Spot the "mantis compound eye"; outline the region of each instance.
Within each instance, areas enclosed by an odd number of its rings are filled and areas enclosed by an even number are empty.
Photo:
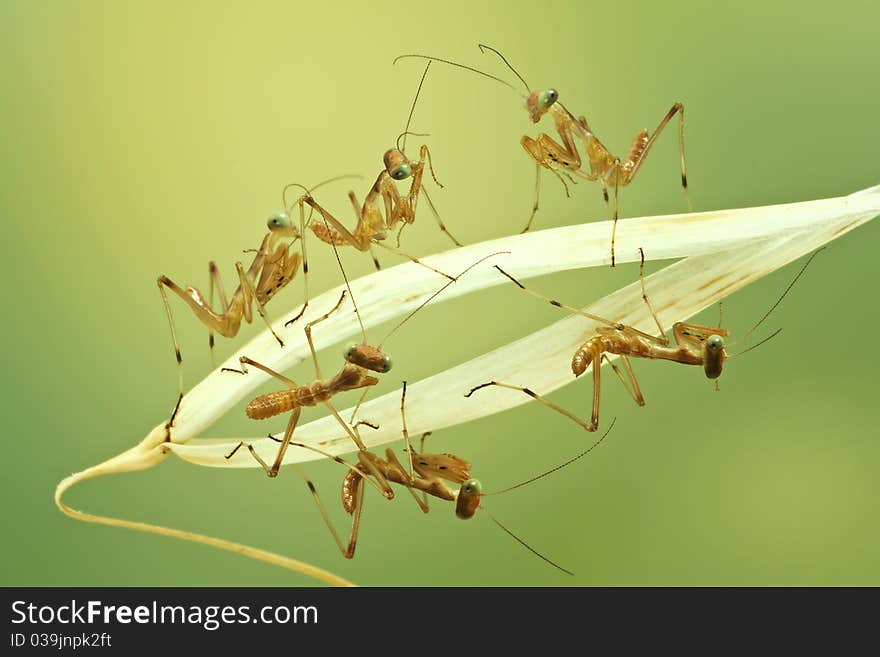
[[[555,103],[558,99],[558,92],[554,89],[548,89],[541,92],[538,97],[538,101],[540,106],[544,109],[548,108]]]
[[[393,179],[398,180],[402,180],[406,179],[412,175],[412,167],[408,164],[400,164],[395,167],[390,171],[390,175]]]
[[[267,225],[270,230],[286,229],[292,227],[292,222],[289,216],[285,211],[271,216],[267,221]]]
[[[462,492],[466,494],[471,495],[480,494],[482,489],[481,484],[478,479],[470,479],[462,484]]]

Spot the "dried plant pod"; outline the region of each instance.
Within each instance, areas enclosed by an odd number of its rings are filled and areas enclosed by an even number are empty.
[[[678,258],[682,259],[646,278],[657,315],[666,326],[684,320],[752,282],[839,237],[880,214],[880,185],[847,196],[792,204],[620,220],[617,229],[617,262],[637,261],[642,246],[649,260]],[[488,379],[528,381],[530,388],[543,395],[575,380],[569,369],[571,354],[595,326],[581,316],[569,316],[528,336],[418,382],[407,388],[407,419],[411,433],[432,431],[490,415],[525,403],[529,398],[499,390],[488,390],[477,400],[464,398],[464,391]],[[302,562],[198,535],[76,512],[62,503],[61,494],[77,482],[105,474],[139,470],[156,465],[172,453],[192,463],[214,467],[261,467],[247,454],[223,458],[242,439],[267,456],[277,450],[277,444],[266,438],[201,439],[196,437],[269,377],[258,372],[246,377],[229,376],[216,369],[184,396],[171,431],[163,420],[139,445],[108,461],[66,478],[56,490],[56,504],[66,513],[78,519],[172,535],[229,549],[337,584],[345,581]],[[422,259],[425,264],[446,271],[457,271],[492,252],[509,251],[498,263],[521,279],[563,270],[608,265],[611,222],[604,221],[528,233],[479,243]],[[437,277],[430,270],[410,262],[351,281],[366,328],[410,312],[436,291]],[[234,367],[243,354],[282,372],[310,356],[302,331],[276,323],[273,328],[288,346],[280,351],[271,331],[265,330],[220,366]],[[650,332],[655,326],[637,280],[585,308],[589,312]],[[363,439],[369,448],[400,439],[399,389],[364,404],[362,413],[381,426]],[[335,454],[352,450],[350,440],[331,415],[298,427],[296,440]],[[475,269],[435,300],[442,301],[496,285],[511,284],[493,266],[495,259]],[[360,330],[351,313],[339,312],[326,321],[315,341],[316,349],[332,345]],[[341,294],[341,286],[314,298],[304,318],[308,322],[332,306]],[[321,456],[307,449],[290,449],[283,463],[311,461]]]
[[[620,221],[620,260],[637,261],[642,244],[649,259],[685,258],[645,278],[660,319],[666,326],[684,320],[756,280],[835,239],[880,213],[880,186],[850,196],[804,203]],[[528,398],[488,390],[478,402],[462,397],[469,388],[490,379],[527,381],[538,394],[545,394],[575,380],[570,371],[570,356],[595,325],[583,317],[567,317],[540,331],[409,386],[408,409],[412,432],[432,431],[484,417],[528,402]],[[465,247],[426,259],[454,269],[459,260],[501,249],[512,253],[487,263],[450,287],[443,298],[450,298],[491,286],[511,284],[492,267],[496,262],[521,279],[561,270],[609,264],[604,232],[595,227],[611,228],[608,221],[535,232]],[[231,387],[243,381],[227,381],[215,371],[186,396],[170,447],[178,456],[197,464],[222,467],[254,467],[253,459],[224,460],[221,455],[240,438],[217,440],[184,438],[202,429],[264,380],[253,380],[244,392]],[[360,305],[364,322],[368,327],[404,313],[421,302],[433,283],[429,274],[420,276],[419,267],[404,263],[408,274],[387,276],[383,271],[352,282],[356,295],[370,299]],[[648,308],[644,304],[638,279],[583,310],[650,332],[656,330]],[[381,426],[363,437],[368,448],[400,438],[398,401],[401,393],[397,389],[364,405],[362,414]],[[299,426],[296,439],[337,454],[349,451],[345,436],[330,417]],[[321,338],[325,345],[341,341],[357,329],[345,317],[326,322]],[[300,345],[291,343],[291,350],[275,356],[275,365],[285,369],[299,362],[293,353]],[[271,344],[263,334],[242,349],[242,353],[271,352]],[[297,449],[284,462],[308,461],[320,457]],[[271,451],[272,440],[246,438],[261,450]],[[553,258],[539,258],[540,253],[554,253]]]

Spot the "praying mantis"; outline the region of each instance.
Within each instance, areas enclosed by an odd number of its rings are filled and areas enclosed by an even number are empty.
[[[254,306],[280,347],[285,345],[269,323],[265,307],[272,298],[292,281],[302,262],[307,273],[305,243],[286,210],[271,216],[267,221],[268,230],[247,269],[240,261],[235,263],[239,285],[230,298],[227,298],[218,266],[214,260],[209,262],[209,294],[207,300],[196,287],[182,288],[166,275],[157,277],[157,284],[169,324],[178,370],[179,397],[168,424],[172,426],[183,395],[183,361],[167,291],[171,291],[186,303],[196,317],[209,331],[209,347],[213,356],[215,331],[224,337],[233,338],[239,333],[242,320],[252,323]],[[340,176],[318,183],[311,189],[316,189],[328,183],[351,176]],[[304,224],[302,199],[295,204],[300,210],[300,226]],[[214,310],[214,295],[216,287],[220,302],[220,310]],[[304,292],[306,301],[301,312],[305,310],[308,300],[307,279],[304,275]],[[299,239],[301,247],[300,254],[293,251],[294,245]],[[286,186],[282,195],[286,207]]]
[[[640,169],[654,143],[673,118],[678,117],[681,182],[689,207],[691,206],[686,170],[684,142],[684,106],[680,101],[673,104],[653,132],[643,129],[636,134],[625,157],[616,156],[602,143],[583,116],[576,118],[559,100],[559,92],[554,88],[533,89],[499,51],[487,45],[479,44],[480,50],[494,52],[523,84],[526,90],[525,105],[531,121],[537,124],[548,113],[552,119],[561,144],[544,132],[535,137],[522,136],[521,145],[536,166],[534,201],[530,216],[522,232],[528,231],[531,227],[539,206],[541,168],[547,169],[559,179],[568,197],[568,188],[564,175],[573,181],[571,176],[600,183],[605,201],[609,200],[608,188],[613,191],[613,208],[611,246],[611,267],[615,266],[616,258],[615,249],[616,231],[619,214],[619,188],[629,185]],[[504,80],[475,68],[442,58],[418,54],[406,54],[396,57],[393,63],[406,58],[418,58],[440,62],[471,71],[501,83],[510,88],[515,88]],[[583,159],[575,141],[580,142],[584,152]]]
[[[280,373],[244,355],[239,358],[242,369],[223,368],[224,371],[246,375],[248,366],[253,366],[285,384],[288,388],[258,396],[247,405],[246,414],[252,419],[268,419],[287,412],[291,413],[280,447],[272,464],[268,464],[249,443],[240,442],[225,456],[229,460],[243,445],[260,464],[271,479],[277,476],[301,415],[302,408],[323,404],[328,408],[361,452],[367,450],[357,430],[359,424],[373,425],[365,421],[360,421],[352,427],[341,418],[331,401],[334,396],[343,392],[363,388],[365,394],[361,396],[352,415],[353,420],[369,388],[377,384],[380,380],[372,374],[383,374],[389,372],[392,366],[391,358],[383,352],[383,343],[403,325],[437,296],[469,271],[488,259],[508,252],[498,252],[484,256],[469,266],[429,296],[390,331],[377,347],[367,343],[357,307],[352,294],[352,302],[361,327],[363,339],[360,344],[351,345],[344,354],[345,363],[336,375],[328,379],[323,378],[312,338],[312,328],[326,320],[339,309],[346,297],[351,291],[347,284],[335,306],[328,312],[309,323],[304,329],[313,362],[316,378],[313,382],[301,385]]]
[[[438,213],[423,184],[426,165],[435,183],[442,188],[435,175],[428,146],[424,143],[420,148],[418,161],[411,160],[405,153],[406,136],[411,133],[409,129],[418,98],[430,66],[430,61],[424,71],[411,107],[405,130],[397,139],[396,147],[386,151],[383,156],[383,167],[361,205],[352,190],[348,195],[358,222],[353,229],[349,229],[309,194],[304,197],[303,201],[323,217],[323,223],[311,223],[310,228],[318,239],[333,246],[350,246],[361,252],[370,252],[376,269],[381,269],[373,248],[377,246],[408,259],[448,279],[453,280],[451,276],[422,263],[419,259],[400,250],[400,235],[405,227],[414,223],[420,194],[424,196],[439,228],[457,247],[462,245],[448,229]],[[404,196],[397,190],[396,182],[412,179],[409,190]],[[397,247],[385,243],[389,232],[398,227]],[[297,316],[287,322],[287,326],[297,320]]]
[[[470,475],[470,463],[453,454],[429,454],[424,452],[425,441],[430,432],[421,435],[419,452],[412,449],[406,422],[405,404],[407,385],[404,380],[401,394],[400,413],[409,469],[405,469],[391,448],[386,449],[384,458],[364,448],[358,449],[358,462],[352,463],[311,445],[285,440],[291,446],[316,452],[348,468],[341,487],[342,508],[352,517],[351,530],[347,544],[341,539],[313,482],[301,472],[298,467],[293,466],[304,480],[328,529],[344,558],[354,558],[359,533],[366,483],[374,487],[388,500],[395,498],[391,482],[407,489],[424,514],[429,512],[429,496],[454,503],[456,517],[465,520],[472,518],[482,506],[482,500],[485,496],[502,494],[534,482],[559,470],[589,454],[604,441],[614,426],[614,420],[605,433],[588,448],[563,463],[525,481],[492,493],[484,492],[481,482]],[[569,575],[574,574],[531,547],[499,521],[491,514],[487,514],[494,523],[528,550],[555,568]],[[459,484],[458,490],[453,490],[445,482]],[[253,449],[256,458],[262,461]]]
[[[598,430],[601,389],[601,366],[604,361],[609,364],[637,405],[644,406],[645,400],[631,365],[630,358],[673,361],[681,364],[701,367],[706,377],[717,382],[722,373],[725,361],[732,356],[726,350],[729,345],[724,340],[732,334],[720,326],[707,326],[677,321],[672,328],[674,345],[669,340],[648,297],[644,279],[644,251],[640,249],[641,260],[639,277],[644,300],[660,333],[655,335],[568,306],[528,288],[513,276],[495,264],[495,268],[523,291],[554,306],[599,322],[603,324],[578,347],[572,357],[571,368],[574,375],[579,378],[591,365],[593,385],[591,420],[586,420],[550,401],[527,387],[503,382],[491,381],[472,387],[464,396],[470,397],[479,390],[494,386],[522,392],[549,408],[567,417],[587,431]],[[742,336],[744,340],[762,324],[788,293],[815,257],[818,251],[810,256],[780,297],[758,322]],[[746,353],[776,336],[780,329],[735,356]],[[618,355],[621,360],[625,374],[608,358],[608,354]]]

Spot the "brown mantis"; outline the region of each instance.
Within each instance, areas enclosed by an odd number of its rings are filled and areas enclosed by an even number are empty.
[[[425,440],[430,433],[422,434],[418,453],[410,447],[405,410],[407,385],[404,380],[401,395],[401,410],[402,430],[410,467],[406,470],[391,448],[385,450],[385,459],[366,449],[359,449],[357,463],[352,463],[313,446],[295,442],[289,444],[315,452],[335,461],[348,469],[341,486],[342,503],[345,511],[353,517],[347,546],[335,528],[313,482],[296,468],[307,484],[323,519],[343,556],[349,559],[354,557],[357,542],[364,499],[364,483],[368,482],[387,499],[393,499],[394,494],[391,483],[405,487],[423,512],[429,513],[429,496],[454,503],[456,518],[471,519],[481,507],[482,497],[505,493],[528,484],[559,470],[592,452],[607,436],[613,427],[613,421],[606,432],[587,449],[564,463],[528,480],[492,493],[483,492],[482,484],[470,475],[471,464],[452,454],[428,454],[424,452]],[[488,513],[494,523],[527,549],[554,567],[570,575],[574,574],[532,548]],[[449,487],[445,482],[460,484],[457,492]]]
[[[243,446],[247,447],[251,454],[261,465],[269,477],[276,477],[279,471],[304,407],[324,404],[361,451],[367,451],[357,429],[360,424],[373,425],[365,421],[361,421],[352,426],[345,422],[331,403],[332,397],[343,392],[363,388],[364,392],[357,404],[352,415],[352,422],[369,388],[377,384],[379,379],[369,372],[376,374],[388,373],[392,366],[391,358],[382,351],[383,343],[413,316],[460,277],[487,259],[506,252],[501,252],[488,255],[476,261],[432,294],[392,329],[377,347],[367,344],[359,312],[352,296],[352,302],[362,330],[362,343],[349,346],[344,355],[345,363],[337,374],[326,380],[322,375],[312,337],[313,327],[329,318],[342,304],[347,294],[352,295],[346,279],[346,287],[335,306],[327,313],[307,324],[304,330],[312,358],[317,379],[309,384],[300,385],[291,379],[245,356],[240,356],[241,370],[227,368],[223,370],[240,374],[248,374],[247,366],[253,366],[284,383],[288,388],[258,396],[247,405],[246,412],[251,419],[267,419],[287,412],[291,413],[280,447],[272,464],[268,464],[249,443],[240,442],[225,458],[229,459]]]
[[[304,198],[305,202],[322,215],[324,223],[310,223],[310,228],[321,241],[336,246],[350,246],[362,252],[370,252],[376,269],[381,269],[373,247],[378,246],[428,268],[442,276],[452,279],[449,275],[426,265],[417,258],[399,250],[400,234],[406,226],[414,223],[419,195],[424,196],[441,231],[447,235],[457,247],[462,245],[449,231],[440,217],[423,184],[423,178],[426,163],[435,183],[442,187],[435,175],[428,146],[422,144],[418,161],[410,160],[404,153],[407,134],[412,134],[409,129],[418,97],[430,65],[430,61],[423,74],[411,108],[405,131],[398,137],[396,147],[386,151],[383,157],[384,166],[361,205],[353,191],[349,191],[349,198],[357,218],[357,223],[351,231],[309,195]],[[412,178],[408,193],[402,196],[394,183]],[[385,243],[389,232],[399,225],[396,248]],[[296,318],[286,323],[292,323]]]
[[[464,395],[468,398],[478,390],[493,386],[519,391],[531,397],[551,409],[564,415],[589,432],[598,429],[601,386],[601,363],[607,362],[623,384],[625,389],[639,406],[643,406],[645,401],[630,363],[630,358],[640,358],[672,361],[682,364],[702,367],[707,379],[716,380],[721,376],[724,362],[731,357],[726,350],[725,339],[732,334],[725,328],[677,322],[673,326],[673,345],[669,340],[647,295],[644,279],[644,252],[641,248],[640,282],[643,298],[659,331],[659,336],[648,334],[633,327],[611,321],[560,303],[528,288],[511,275],[496,265],[496,269],[524,291],[555,306],[589,318],[604,324],[579,346],[572,357],[571,368],[577,378],[592,365],[593,390],[591,419],[587,421],[548,400],[527,387],[492,381],[475,386]],[[812,254],[773,306],[740,340],[747,338],[762,324],[795,284],[817,253]],[[779,330],[736,355],[744,354],[776,336]],[[618,355],[622,363],[625,376],[608,357],[608,353]]]
[[[215,261],[209,261],[209,295],[207,300],[196,287],[182,288],[167,276],[158,276],[157,283],[170,327],[178,368],[179,397],[169,423],[171,427],[183,396],[183,373],[182,358],[170,305],[166,290],[171,290],[187,304],[196,316],[209,330],[209,346],[213,360],[214,332],[230,339],[238,334],[242,320],[252,323],[254,307],[282,348],[284,343],[271,326],[264,307],[276,294],[294,279],[303,261],[305,302],[300,316],[308,304],[307,272],[305,242],[302,238],[302,232],[295,227],[287,210],[270,216],[267,222],[269,231],[264,237],[249,267],[245,269],[240,261],[235,264],[239,284],[231,298],[227,298],[218,267]],[[304,225],[303,197],[294,204],[300,208],[300,228]],[[215,286],[220,300],[220,311],[213,308]],[[351,176],[340,176],[322,182],[311,189],[315,189],[328,183]],[[293,251],[294,243],[300,241],[302,255]],[[291,242],[283,243],[283,238],[291,238]],[[284,188],[284,195],[290,185]]]
[[[527,136],[521,137],[521,144],[536,166],[536,175],[533,207],[523,232],[530,230],[539,206],[541,168],[547,169],[560,180],[568,197],[569,189],[563,174],[573,183],[572,175],[590,181],[599,181],[605,201],[609,200],[608,188],[613,189],[613,222],[611,240],[611,266],[615,266],[615,242],[619,208],[618,198],[619,188],[629,185],[646,159],[653,144],[672,119],[678,114],[681,182],[690,208],[684,149],[684,105],[679,102],[674,103],[652,133],[643,129],[635,135],[627,155],[623,158],[616,156],[599,140],[583,116],[576,118],[559,101],[559,92],[553,88],[533,90],[499,51],[483,44],[478,44],[482,53],[487,50],[496,53],[526,88],[525,104],[533,123],[538,123],[544,115],[549,113],[562,144],[543,132],[535,138]],[[513,89],[508,82],[472,67],[432,56],[409,54],[397,57],[394,61],[412,57],[438,61],[471,71],[497,81]],[[586,169],[575,139],[581,142],[587,165]]]

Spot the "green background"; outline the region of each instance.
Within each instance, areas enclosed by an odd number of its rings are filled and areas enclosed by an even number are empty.
[[[637,129],[653,128],[674,101],[685,102],[688,168],[695,207],[702,210],[790,202],[844,194],[879,183],[876,26],[880,15],[876,3],[838,1],[807,9],[800,3],[740,2],[728,11],[703,3],[322,3],[26,2],[0,2],[0,123],[4,288],[3,349],[2,585],[309,585],[310,579],[227,553],[162,537],[74,522],[57,511],[51,500],[56,481],[131,446],[168,413],[176,396],[176,373],[168,329],[154,282],[158,273],[206,289],[208,260],[217,259],[229,287],[242,249],[256,246],[287,182],[311,183],[346,172],[367,177],[324,189],[323,202],[349,223],[348,186],[364,194],[404,122],[422,69],[417,62],[390,63],[401,52],[422,52],[463,61],[511,79],[496,59],[478,53],[478,41],[499,47],[532,85],[555,87],[572,112],[585,115],[608,147],[623,154]],[[66,497],[75,508],[214,534],[288,554],[369,585],[880,585],[880,493],[875,342],[879,222],[873,222],[830,245],[767,324],[782,336],[728,366],[718,394],[696,369],[656,362],[634,363],[648,406],[637,408],[613,379],[603,392],[603,418],[619,417],[616,430],[596,453],[540,483],[491,500],[491,511],[536,548],[577,573],[574,579],[554,571],[499,531],[485,516],[462,523],[440,502],[426,517],[402,494],[388,503],[369,490],[356,559],[341,558],[300,480],[290,476],[269,482],[261,472],[203,469],[172,459],[153,470],[87,482]],[[463,71],[433,66],[412,127],[426,133],[443,189],[432,194],[450,229],[467,244],[519,231],[529,212],[534,171],[518,141],[538,132],[509,90]],[[503,287],[433,307],[415,319],[388,344],[397,364],[380,388],[387,391],[511,341],[559,318],[559,312]],[[432,436],[430,448],[466,456],[487,489],[504,487],[550,468],[584,448],[590,439],[578,427],[534,403]],[[636,182],[620,196],[624,217],[682,211],[675,139],[673,131],[660,140]],[[553,177],[546,176],[538,229],[608,217],[598,186],[583,182],[567,200]],[[630,266],[573,272],[533,281],[537,287],[579,306],[636,279]],[[724,307],[727,326],[741,335],[773,302],[796,271],[790,266],[730,298]],[[211,369],[204,329],[173,299],[190,386]],[[424,210],[403,241],[409,252],[422,255],[450,247]],[[347,521],[337,503],[341,467],[328,461],[308,467],[341,526]],[[314,242],[312,264],[315,291],[339,283],[333,256]],[[567,408],[588,414],[590,383],[579,380],[551,397]],[[211,436],[261,434],[238,408],[211,430]],[[301,300],[298,281],[268,307],[272,317],[285,317]],[[262,329],[254,324],[217,349],[222,358]],[[344,260],[351,276],[369,273],[370,261],[351,251]],[[339,361],[333,349],[324,356],[328,370]],[[290,376],[312,378],[304,364]]]

